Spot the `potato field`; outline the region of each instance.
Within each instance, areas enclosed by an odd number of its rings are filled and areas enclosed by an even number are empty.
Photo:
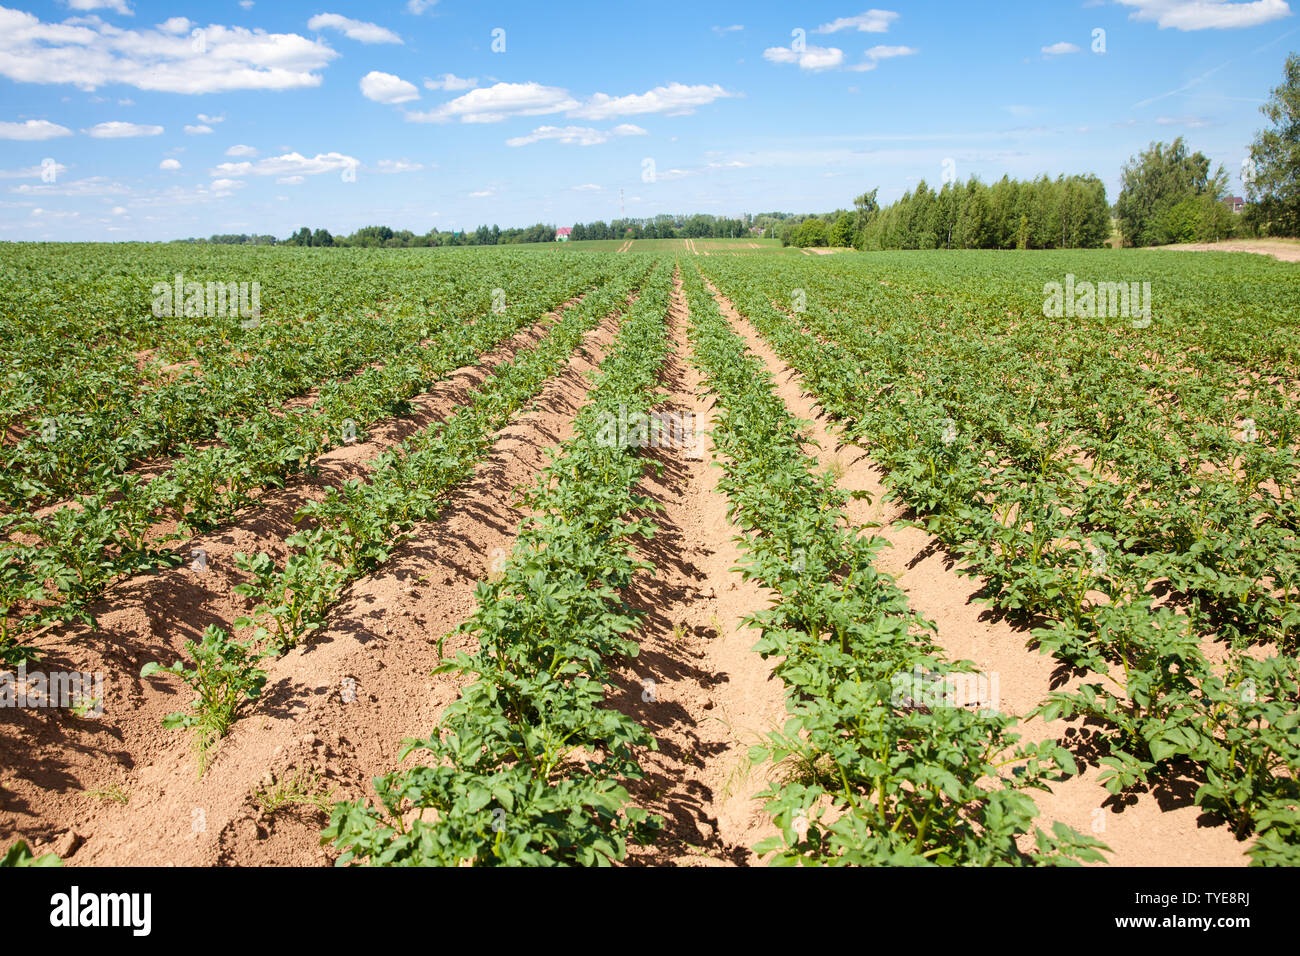
[[[923,252],[817,255],[741,241],[606,242],[404,250],[120,244],[32,244],[0,246],[0,325],[6,345],[0,399],[0,851],[8,862],[77,865],[1300,865],[1300,275],[1295,264],[1243,253],[1138,251]]]

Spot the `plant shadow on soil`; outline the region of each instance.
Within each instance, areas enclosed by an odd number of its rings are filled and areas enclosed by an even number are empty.
[[[719,837],[719,823],[711,811],[722,796],[688,771],[733,749],[730,744],[701,734],[700,720],[719,720],[715,715],[696,716],[703,697],[730,681],[730,675],[697,665],[705,656],[705,643],[720,636],[701,622],[711,618],[714,602],[701,588],[710,577],[694,559],[698,540],[674,515],[696,487],[696,479],[680,448],[652,445],[639,450],[646,466],[638,492],[652,498],[671,496],[668,509],[643,509],[630,517],[652,522],[654,535],[637,543],[640,556],[653,565],[655,571],[640,573],[623,598],[639,619],[640,653],[612,675],[608,705],[641,723],[658,741],[659,753],[644,755],[645,777],[627,785],[637,804],[664,818],[656,840],[628,858],[628,866],[670,865],[691,857],[747,865],[751,855],[746,847],[730,845]],[[677,353],[667,356],[660,380],[669,393],[656,411],[688,414],[692,407],[673,397],[686,395],[685,369]],[[647,707],[644,685],[636,675],[653,675],[655,682],[701,698],[683,703],[654,697]]]

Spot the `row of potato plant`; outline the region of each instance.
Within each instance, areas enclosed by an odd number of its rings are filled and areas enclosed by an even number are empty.
[[[0,261],[11,280],[0,288],[0,331],[11,346],[0,388],[0,414],[6,445],[45,416],[111,405],[125,412],[147,391],[172,381],[179,366],[194,366],[202,376],[207,365],[251,358],[264,345],[290,335],[306,347],[323,333],[366,315],[383,312],[405,316],[435,313],[458,314],[477,308],[499,286],[509,299],[547,276],[586,269],[597,256],[538,256],[504,247],[457,255],[461,250],[426,250],[396,256],[381,250],[350,250],[332,253],[295,248],[96,244],[1,244]],[[152,286],[182,273],[185,281],[261,280],[260,320],[254,323],[233,311],[155,316],[151,310]]]
[[[384,360],[465,317],[488,310],[496,286],[507,295],[542,284],[554,276],[555,266],[536,258],[531,268],[485,260],[447,282],[415,284],[419,294],[392,295],[383,270],[365,278],[343,295],[331,295],[338,280],[331,277],[326,291],[311,288],[321,278],[314,273],[268,276],[271,293],[264,314],[249,320],[238,315],[149,317],[167,330],[168,347],[140,348],[105,318],[90,319],[87,329],[69,330],[69,321],[58,321],[59,305],[78,306],[79,285],[46,303],[30,291],[25,316],[16,302],[4,302],[6,323],[14,331],[14,358],[0,387],[6,440],[0,452],[0,500],[12,508],[98,491],[105,480],[141,461],[171,454],[182,442],[210,440],[220,424],[275,406],[330,378],[346,377],[368,363]],[[68,357],[50,341],[52,329],[94,354],[94,365],[86,368],[79,351]],[[269,271],[254,257],[243,262],[241,271]],[[212,275],[217,263],[207,263],[192,279]],[[132,273],[137,294],[147,288],[145,278]],[[127,302],[138,298],[118,287]]]
[[[1190,773],[1200,781],[1196,802],[1222,815],[1240,836],[1258,835],[1249,852],[1258,864],[1300,862],[1300,667],[1294,655],[1296,527],[1292,402],[1272,387],[1257,388],[1253,407],[1270,439],[1247,448],[1230,436],[1231,414],[1223,411],[1222,389],[1182,383],[1178,367],[1138,376],[1131,369],[1148,349],[1179,349],[1178,332],[1162,332],[1153,344],[1138,338],[1143,331],[1095,322],[1055,329],[1032,313],[967,298],[986,293],[949,290],[947,304],[918,295],[929,318],[914,304],[882,316],[868,310],[873,297],[840,276],[815,273],[756,276],[710,262],[708,270],[832,416],[845,420],[845,432],[884,468],[893,494],[913,508],[969,572],[986,580],[985,594],[997,609],[1035,622],[1033,640],[1085,681],[1077,689],[1052,692],[1040,710],[1044,719],[1087,717],[1103,726],[1103,782],[1115,793]],[[779,289],[795,277],[806,284],[805,311],[791,312]],[[1046,338],[1057,355],[1051,364],[1018,357],[1028,348],[1044,350]],[[1098,414],[1084,415],[1066,393],[1079,390]],[[1239,333],[1225,336],[1235,357],[1248,349]],[[1219,347],[1209,329],[1188,351]],[[1290,352],[1272,357],[1274,367],[1287,367]],[[1226,645],[1213,656],[1206,652],[1217,638]]]
[[[686,281],[695,362],[717,398],[713,435],[732,521],[741,529],[742,573],[776,592],[772,605],[747,620],[763,634],[755,649],[776,661],[775,672],[787,685],[787,724],[753,752],[755,761],[773,761],[789,772],[761,795],[782,833],[755,848],[779,865],[1000,865],[1055,864],[1101,860],[1102,844],[1057,822],[1050,833],[1032,825],[1038,811],[1029,791],[1076,769],[1071,756],[1053,741],[1020,745],[1014,719],[997,712],[996,702],[978,711],[960,705],[944,690],[951,676],[974,665],[943,660],[932,639],[935,625],[913,613],[900,589],[874,565],[884,541],[849,523],[842,509],[849,497],[804,451],[807,424],[793,418],[773,391],[773,378],[722,317],[697,272],[690,270]]]
[[[306,504],[294,518],[305,527],[285,540],[290,552],[283,566],[277,566],[268,554],[235,555],[236,564],[252,578],[236,590],[259,602],[252,616],[236,624],[256,626],[255,639],[266,639],[278,653],[292,647],[324,623],[328,611],[348,582],[370,573],[389,558],[393,544],[408,536],[417,523],[433,520],[445,506],[448,492],[464,482],[491,447],[495,432],[507,424],[512,415],[527,404],[562,367],[586,334],[604,318],[625,310],[627,298],[644,278],[644,264],[637,264],[569,309],[536,346],[501,364],[447,419],[434,423],[376,459],[366,480],[353,479],[328,490],[323,499]]]
[[[448,493],[466,479],[491,446],[492,433],[504,425],[512,414],[533,398],[600,319],[619,310],[638,279],[634,272],[625,283],[614,282],[570,309],[537,346],[499,367],[449,418],[428,427],[377,460],[369,482],[353,480],[329,491],[325,499],[305,506],[295,518],[314,525],[286,539],[291,553],[281,569],[267,553],[234,555],[237,566],[250,576],[234,590],[259,602],[250,616],[237,619],[234,627],[251,631],[242,641],[219,627],[209,627],[199,642],[186,642],[190,665],[180,659],[166,667],[152,661],[140,672],[142,677],[167,674],[183,679],[197,694],[189,709],[167,715],[163,726],[191,731],[203,773],[214,749],[238,717],[258,698],[266,677],[260,662],[288,651],[321,626],[346,585],[386,562],[393,544],[410,537],[417,521],[432,520],[445,505]]]
[[[315,404],[285,412],[272,408],[219,428],[220,445],[184,446],[171,468],[149,481],[135,473],[112,476],[101,491],[45,513],[22,511],[0,516],[0,529],[9,540],[0,544],[0,614],[4,619],[0,650],[12,662],[30,654],[9,635],[56,621],[91,620],[88,605],[119,577],[180,561],[182,556],[164,546],[184,533],[210,529],[227,521],[265,488],[277,486],[332,448],[365,435],[366,427],[383,418],[407,412],[410,400],[455,369],[472,362],[519,329],[533,323],[581,287],[561,278],[530,291],[503,311],[487,310],[471,322],[449,324],[440,335],[407,354],[322,389]],[[625,262],[616,270],[599,272],[597,278],[623,289],[643,263]],[[171,517],[179,524],[179,532],[155,535],[152,529]]]
[[[501,577],[479,582],[476,611],[458,630],[479,640],[476,652],[459,652],[438,669],[472,680],[427,739],[406,740],[402,757],[418,756],[420,765],[375,778],[378,802],[338,803],[323,837],[342,849],[339,865],[603,865],[624,858],[628,842],[648,839],[658,821],[633,804],[623,782],[641,777],[636,751],[656,746],[654,739],[638,722],[606,705],[610,659],[635,657],[637,618],[620,597],[638,571],[651,569],[638,556],[638,545],[654,532],[645,512],[656,505],[635,491],[646,461],[601,433],[608,414],[648,412],[658,400],[653,389],[668,348],[665,323],[673,266],[660,263],[626,320],[575,423],[575,436],[563,444],[524,501],[529,511]]]

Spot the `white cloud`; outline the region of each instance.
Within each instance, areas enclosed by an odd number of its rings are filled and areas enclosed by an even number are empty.
[[[164,170],[179,170],[181,167],[181,163],[177,160],[173,158],[165,158],[159,165],[159,169]]]
[[[832,22],[819,26],[814,32],[821,34],[835,33],[845,29],[855,29],[860,32],[886,33],[892,22],[900,16],[897,12],[873,9],[861,14],[851,17],[838,18]]]
[[[127,212],[126,208],[121,206],[114,206],[111,211],[113,215],[122,215]]]
[[[1229,29],[1255,26],[1290,16],[1291,10],[1286,0],[1249,0],[1243,3],[1232,0],[1117,0],[1122,4],[1135,9],[1129,18],[1141,21],[1156,21],[1160,28],[1173,28],[1183,31],[1207,29]]]
[[[36,165],[12,170],[0,170],[0,179],[38,179],[47,173],[47,169],[52,168],[56,175],[60,175],[68,169],[64,164],[54,163],[49,166]]]
[[[575,109],[581,104],[564,89],[544,86],[535,82],[521,83],[500,82],[490,87],[476,89],[426,112],[406,113],[407,119],[414,122],[444,122],[457,119],[464,123],[484,123],[499,122],[513,115],[538,115]]]
[[[646,130],[631,124],[621,124],[607,131],[589,127],[573,126],[558,127],[552,126],[539,127],[526,135],[506,140],[506,146],[517,147],[531,144],[546,140],[555,140],[562,143],[587,146],[605,143],[612,136],[646,135]]]
[[[848,66],[848,70],[856,72],[864,72],[876,69],[880,60],[915,55],[920,52],[915,48],[904,46],[897,46],[877,45],[865,51],[867,59],[860,63]]]
[[[63,183],[33,185],[25,184],[12,188],[12,192],[25,195],[81,196],[125,195],[129,190],[121,184],[110,180],[105,177],[90,177],[85,179]]]
[[[254,157],[258,154],[258,150],[251,146],[240,144],[230,146],[225,152],[225,155],[233,157]]]
[[[310,159],[295,152],[276,157],[270,157],[253,162],[221,163],[212,170],[213,174],[231,177],[248,175],[275,176],[315,175],[361,165],[358,159],[335,152],[319,154]]]
[[[429,90],[442,90],[453,92],[475,88],[478,83],[478,78],[462,78],[450,73],[439,74],[437,79],[426,78],[423,85]]]
[[[173,34],[182,18],[174,18],[155,29],[125,30],[93,16],[48,23],[27,12],[0,7],[0,74],[14,81],[29,83],[68,83],[88,92],[115,82],[145,90],[192,94],[251,89],[288,89],[319,86],[322,78],[317,72],[339,55],[325,43],[295,34],[279,34],[213,24],[202,29],[203,53],[195,51],[190,33]]]
[[[406,5],[409,12],[415,15],[421,15],[428,9],[436,5],[437,0],[408,0]]]
[[[837,48],[823,48],[808,44],[803,50],[795,50],[785,47],[772,47],[765,50],[762,56],[770,62],[780,64],[797,63],[802,70],[819,71],[840,66],[843,62],[843,51]]]
[[[128,16],[134,15],[125,0],[65,0],[69,8],[75,11],[87,12],[99,9],[106,9],[111,10],[121,15]]]
[[[425,168],[423,164],[411,162],[405,159],[395,160],[389,160],[385,159],[378,162],[374,168],[374,171],[382,174],[394,174],[418,171]]]
[[[210,126],[201,124],[197,125],[184,125],[184,132],[188,135],[195,135],[210,134],[214,132]]]
[[[737,96],[716,84],[685,85],[674,81],[666,86],[658,86],[644,93],[613,97],[603,93],[596,93],[581,107],[571,111],[569,115],[592,120],[600,120],[619,116],[652,113],[662,113],[672,116],[692,113],[696,107],[708,104],[720,98]]]
[[[587,183],[589,184],[584,184],[573,187],[574,190],[579,191],[599,191],[603,188],[596,184]]]
[[[120,121],[101,122],[81,132],[94,138],[127,138],[159,135],[164,132],[164,127],[155,125],[145,125]]]
[[[228,194],[235,189],[244,187],[246,184],[242,181],[225,178],[222,178],[211,181],[210,187],[217,195]]]
[[[724,35],[733,32],[743,31],[744,27],[743,25],[735,24],[737,25],[724,26],[713,26],[711,30],[719,35]]]
[[[486,189],[484,190],[475,191],[468,194],[469,198],[485,198],[494,195],[494,189]]]
[[[1041,48],[1042,53],[1049,56],[1053,56],[1077,53],[1080,52],[1080,48],[1074,44],[1065,41],[1061,41]]]
[[[294,175],[276,179],[276,184],[293,185],[302,185],[305,181],[305,177],[301,175]]]
[[[364,44],[391,43],[402,45],[403,41],[399,35],[374,23],[356,20],[335,13],[324,13],[312,17],[307,24],[308,28],[317,32],[327,29],[337,30],[349,38]]]
[[[359,85],[363,95],[372,101],[388,104],[396,104],[420,98],[415,85],[394,75],[378,71],[372,71],[361,78]]]
[[[544,86],[535,82],[521,83],[500,82],[490,87],[475,89],[430,111],[406,113],[406,119],[413,122],[445,122],[457,119],[465,123],[490,123],[502,121],[512,116],[525,116],[564,112],[575,118],[601,120],[623,115],[662,113],[669,115],[684,115],[693,112],[695,108],[720,98],[740,96],[716,84],[686,85],[676,82],[654,88],[645,93],[620,96],[596,93],[583,103],[564,88]]]
[[[46,120],[28,120],[24,122],[0,122],[0,139],[32,141],[39,141],[68,135],[72,135],[72,131],[65,127]]]
[[[1202,128],[1208,126],[1209,122],[1201,117],[1193,116],[1182,116],[1178,117],[1159,117],[1155,121],[1158,125],[1171,126],[1183,126],[1189,128]]]
[[[196,118],[202,123],[207,124],[218,124],[224,121],[224,115],[219,116],[215,116],[199,113]]]
[[[254,6],[255,0],[239,0],[239,5],[246,10],[250,9]]]
[[[866,55],[873,60],[893,58],[904,56],[916,55],[919,51],[914,48],[906,46],[895,46],[877,45],[866,51]]]

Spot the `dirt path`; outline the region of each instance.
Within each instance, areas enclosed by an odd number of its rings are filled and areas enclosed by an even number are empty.
[[[647,779],[632,788],[634,798],[666,820],[665,829],[654,846],[632,849],[633,865],[747,865],[757,862],[748,847],[772,832],[755,796],[768,782],[762,770],[750,770],[748,748],[784,722],[783,689],[766,662],[751,650],[759,634],[741,625],[743,617],[765,607],[770,593],[732,571],[740,559],[724,496],[716,488],[720,470],[712,465],[713,447],[708,430],[713,403],[703,392],[700,375],[688,362],[687,306],[677,279],[669,311],[674,351],[666,363],[662,382],[668,396],[661,412],[681,416],[687,441],[643,452],[663,471],[644,480],[641,489],[664,509],[651,515],[657,531],[645,557],[655,565],[654,573],[640,575],[628,601],[648,614],[640,638],[641,656],[618,672],[622,683],[612,702],[646,726],[659,740],[660,752],[644,755]]]
[[[313,751],[326,772],[337,752],[341,776],[354,783],[395,767],[397,744],[406,734],[427,732],[428,707],[413,706],[412,687],[429,687],[433,643],[469,610],[474,583],[486,570],[496,547],[508,548],[518,516],[508,504],[515,482],[527,480],[543,460],[542,451],[561,439],[588,386],[584,378],[614,335],[615,321],[608,319],[584,339],[584,344],[528,411],[498,435],[491,454],[441,520],[401,547],[377,575],[356,583],[313,643],[274,663],[263,699],[227,741],[202,782],[185,734],[161,728],[161,717],[185,704],[190,694],[171,680],[139,681],[139,668],[149,660],[171,661],[211,623],[228,628],[251,605],[231,591],[240,576],[233,570],[233,552],[265,550],[283,559],[283,537],[293,530],[292,515],[303,502],[324,493],[324,486],[357,474],[383,447],[377,442],[348,446],[326,457],[320,479],[277,493],[232,528],[196,542],[208,552],[208,571],[200,573],[188,567],[131,580],[102,602],[100,628],[46,649],[48,669],[104,670],[108,692],[104,717],[81,721],[63,711],[21,711],[0,733],[3,797],[0,836],[53,846],[77,863],[212,863],[225,856],[229,828],[238,820],[251,788],[267,772],[291,765]],[[447,415],[489,371],[478,366],[452,377],[420,410],[432,420]],[[349,675],[357,684],[357,702],[339,711],[341,680]],[[377,437],[392,440],[416,427],[405,418]],[[366,769],[354,777],[341,772],[349,759]],[[129,797],[125,806],[103,793],[112,787]],[[318,851],[313,838],[308,849],[308,863]],[[301,740],[310,731],[321,743]]]
[[[1018,716],[1027,713],[1053,690],[1054,660],[1027,648],[1030,633],[992,615],[974,599],[983,581],[959,574],[938,540],[919,528],[901,526],[898,522],[911,515],[897,502],[887,501],[883,473],[858,446],[841,443],[810,395],[804,393],[799,376],[777,356],[745,318],[711,284],[707,284],[726,317],[777,378],[778,393],[793,414],[813,423],[809,433],[819,446],[805,449],[836,476],[841,489],[868,492],[869,501],[850,501],[847,511],[851,521],[880,523],[877,533],[891,545],[882,555],[881,568],[895,577],[915,610],[938,625],[938,642],[952,660],[971,660],[982,674],[997,675],[1000,711]],[[1200,810],[1190,803],[1194,788],[1174,794],[1145,792],[1122,800],[1111,796],[1097,781],[1100,770],[1094,763],[1078,776],[1056,785],[1051,793],[1034,792],[1040,811],[1040,827],[1059,819],[1083,833],[1095,835],[1111,847],[1110,864],[1129,866],[1245,865],[1247,844],[1237,842],[1224,826],[1202,825]],[[1071,749],[1082,750],[1085,742],[1076,723],[1055,722],[1049,727],[1037,720],[1021,729],[1027,741],[1058,734]]]
[[[1245,252],[1266,255],[1285,262],[1300,262],[1300,242],[1293,240],[1269,239],[1247,239],[1243,240],[1230,240],[1214,243],[1194,243],[1151,247],[1147,248],[1174,251]]]

